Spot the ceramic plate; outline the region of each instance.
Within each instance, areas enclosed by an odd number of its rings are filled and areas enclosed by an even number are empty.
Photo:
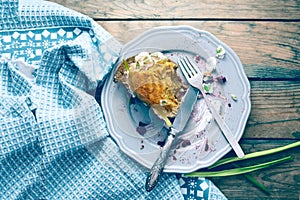
[[[187,56],[194,60],[196,65],[204,72],[212,59],[217,62],[214,77],[225,77],[227,81],[214,81],[213,86],[213,91],[210,97],[212,101],[237,139],[238,140],[242,137],[246,122],[250,112],[250,88],[248,80],[243,70],[243,67],[237,55],[228,46],[206,31],[198,30],[189,26],[173,26],[171,27],[158,27],[147,31],[135,39],[124,45],[119,61],[114,67],[104,86],[101,101],[109,132],[121,149],[121,150],[147,168],[151,168],[159,154],[161,146],[167,136],[167,129],[164,125],[163,121],[153,114],[152,110],[137,99],[130,96],[123,85],[114,82],[113,77],[118,65],[125,59],[135,55],[143,51],[153,52],[158,51],[162,52],[175,62],[183,56]],[[175,172],[182,173],[191,172],[201,168],[210,166],[231,150],[230,146],[215,123],[203,99],[199,98],[187,125],[184,130],[178,138],[172,149],[165,167],[165,172]],[[216,58],[216,49],[221,46],[226,51],[225,56],[221,59]]]

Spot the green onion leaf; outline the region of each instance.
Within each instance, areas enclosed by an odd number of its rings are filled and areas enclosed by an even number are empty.
[[[215,168],[215,167],[230,163],[234,162],[239,161],[245,160],[257,157],[264,156],[280,152],[286,150],[290,149],[291,148],[299,147],[300,145],[300,141],[298,141],[284,146],[272,149],[266,150],[261,151],[252,153],[246,154],[243,158],[233,157],[222,159],[218,161],[214,164],[207,169],[210,169]]]
[[[272,194],[271,193],[264,185],[259,182],[252,176],[248,174],[243,174],[244,177],[250,182],[258,188],[260,189],[268,195]],[[240,167],[240,166],[236,164],[231,164],[235,167]]]
[[[237,175],[243,174],[255,171],[269,167],[281,163],[290,161],[294,160],[292,156],[288,156],[283,158],[260,164],[244,167],[236,168],[227,170],[215,171],[196,172],[188,173],[183,176],[190,177],[221,177]]]
[[[254,184],[254,185],[260,189],[268,195],[272,194],[271,193],[264,185],[259,182],[252,176],[248,174],[244,174],[243,176],[249,181]]]

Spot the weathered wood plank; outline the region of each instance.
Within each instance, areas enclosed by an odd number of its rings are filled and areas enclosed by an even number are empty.
[[[183,0],[185,1],[171,0],[141,0],[131,1],[117,0],[113,1],[107,0],[87,0],[83,1],[77,0],[51,0],[67,7],[88,15],[93,18],[110,19],[179,19],[177,18],[186,19],[192,18],[201,19],[209,18],[220,19],[228,18],[231,19],[300,19],[300,10],[299,1],[295,0],[271,0],[263,2],[259,0],[229,1],[215,0],[205,1]]]
[[[274,81],[251,81],[251,100],[252,108],[251,113],[248,120],[246,129],[243,138],[281,138],[300,139],[300,82]]]
[[[271,168],[250,173],[254,177],[260,182],[267,187],[271,193],[270,197],[257,188],[251,183],[245,179],[242,175],[238,176],[224,177],[212,178],[212,180],[221,190],[225,194],[228,199],[250,200],[259,199],[271,199],[269,200],[283,199],[298,200],[300,196],[300,159],[299,148],[295,148],[284,152],[270,156],[265,157],[258,159],[249,160],[244,163],[245,166],[257,164],[281,158],[285,156],[291,155],[294,157],[294,161],[278,165],[272,166]],[[276,140],[243,140],[242,147],[246,153],[254,152],[273,148],[281,146],[292,143],[294,141]],[[242,165],[241,163],[238,164]]]
[[[111,22],[99,21],[98,23],[104,27],[109,32],[121,43],[125,43],[133,39],[145,31],[158,26],[190,25],[198,29],[209,31],[222,41],[231,47],[237,54],[240,58],[243,64],[248,77],[261,78],[300,78],[300,23],[258,22],[235,22],[213,21],[128,21],[124,22],[116,21]]]

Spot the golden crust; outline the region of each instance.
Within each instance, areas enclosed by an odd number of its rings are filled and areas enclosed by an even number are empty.
[[[153,108],[156,113],[164,114],[168,117],[172,117],[176,115],[181,99],[181,98],[186,90],[186,86],[179,78],[176,73],[177,64],[168,59],[166,60],[161,60],[146,68],[148,69],[137,69],[133,67],[129,67],[135,60],[133,56],[121,64],[118,68],[115,74],[115,81],[118,81],[122,83],[134,94],[144,102]]]

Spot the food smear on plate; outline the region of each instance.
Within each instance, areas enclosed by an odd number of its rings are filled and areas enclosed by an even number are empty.
[[[168,119],[176,116],[180,104],[187,89],[187,85],[181,80],[177,73],[178,65],[171,60],[162,53],[160,52],[142,52],[137,55],[129,58],[125,60],[119,65],[114,77],[114,82],[121,82],[127,89],[132,96],[136,96],[143,102],[152,108],[155,114],[167,122],[167,126],[171,125]]]

